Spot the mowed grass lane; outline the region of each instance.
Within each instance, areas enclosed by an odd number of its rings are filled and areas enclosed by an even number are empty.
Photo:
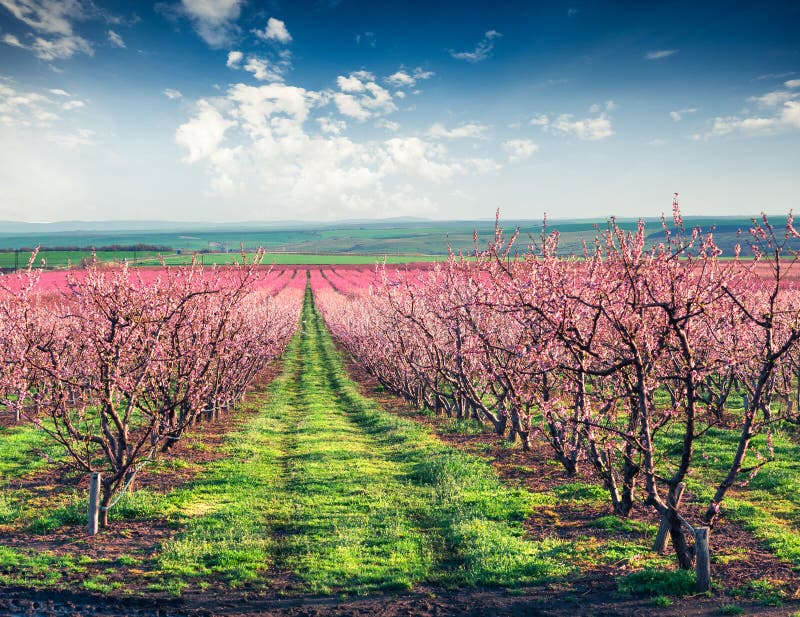
[[[521,523],[534,505],[534,496],[523,490],[503,487],[490,465],[442,444],[419,425],[383,412],[376,403],[360,395],[356,385],[348,379],[340,357],[307,291],[301,327],[286,354],[284,372],[272,383],[262,411],[228,439],[228,457],[213,464],[200,478],[175,497],[182,516],[182,531],[162,547],[157,566],[165,587],[176,593],[183,587],[201,587],[218,582],[270,586],[273,577],[291,575],[301,591],[362,593],[377,589],[409,589],[418,583],[516,586],[561,577],[571,572],[573,546],[558,540],[533,541],[526,538]]]

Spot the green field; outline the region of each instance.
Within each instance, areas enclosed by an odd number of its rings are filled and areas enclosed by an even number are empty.
[[[64,267],[67,263],[78,264],[90,253],[90,247],[147,245],[171,248],[166,258],[171,263],[182,263],[188,255],[201,251],[209,253],[203,259],[225,264],[237,255],[241,246],[249,252],[261,248],[273,253],[270,259],[278,263],[308,264],[371,263],[383,255],[390,255],[390,263],[425,261],[448,255],[448,246],[455,252],[469,252],[475,249],[474,232],[479,235],[479,248],[494,237],[494,221],[422,221],[416,222],[376,221],[359,223],[319,224],[235,224],[217,225],[153,223],[154,229],[133,231],[122,228],[94,231],[60,230],[65,224],[38,225],[33,233],[31,225],[0,223],[0,250],[28,247],[86,247],[86,251],[65,251],[49,252],[45,255],[50,267]],[[584,241],[591,245],[599,230],[606,228],[605,219],[591,220],[553,220],[548,225],[548,230],[559,230],[561,252],[565,254],[582,254]],[[738,231],[748,229],[752,221],[746,217],[713,219],[696,217],[686,219],[687,227],[699,226],[706,230],[715,227],[715,239],[726,254],[732,254],[734,245],[739,241]],[[516,248],[522,252],[538,242],[543,227],[539,220],[501,221],[501,226],[509,231],[520,229]],[[646,224],[650,242],[658,242],[664,239],[661,221],[650,219]],[[101,261],[135,260],[132,251],[116,251],[99,254]],[[153,253],[139,252],[136,256],[136,262],[155,266],[159,261]],[[15,258],[13,253],[0,253],[0,267],[13,267]],[[619,224],[625,229],[635,229],[637,222],[628,220]],[[777,229],[785,224],[784,217],[772,217]],[[349,256],[341,262],[338,256]]]

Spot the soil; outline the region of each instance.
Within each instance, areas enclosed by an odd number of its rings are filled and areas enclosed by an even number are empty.
[[[120,568],[108,581],[124,581],[127,589],[138,596],[126,595],[118,591],[103,595],[80,592],[0,588],[0,617],[107,617],[127,615],[136,617],[265,616],[302,617],[334,617],[380,615],[387,617],[502,616],[555,617],[666,616],[717,616],[723,606],[734,605],[748,615],[787,616],[800,612],[800,601],[794,598],[780,607],[766,606],[758,600],[732,597],[730,591],[762,577],[781,582],[787,597],[798,596],[798,577],[791,567],[767,552],[741,527],[723,519],[714,533],[726,537],[726,554],[747,556],[711,566],[715,580],[724,581],[724,588],[711,595],[672,599],[669,607],[656,606],[652,597],[628,597],[617,592],[615,577],[626,574],[626,563],[600,566],[569,582],[521,589],[460,589],[420,588],[408,593],[372,594],[364,597],[298,595],[293,580],[275,580],[270,590],[241,588],[233,590],[217,586],[201,591],[186,592],[179,598],[146,590],[146,578],[130,568]],[[464,435],[446,432],[442,420],[419,414],[412,406],[384,391],[360,366],[344,353],[349,375],[360,384],[363,394],[376,400],[387,410],[427,424],[443,441],[489,459],[506,481],[526,486],[535,491],[546,491],[554,485],[580,480],[591,481],[591,477],[567,478],[563,471],[550,463],[543,449],[527,453],[503,446],[493,434]],[[79,543],[83,554],[111,559],[123,554],[134,555],[149,552],[158,541],[170,537],[175,531],[166,523],[131,521],[93,538],[84,537],[77,528],[63,528],[52,534],[0,533],[0,545],[33,547],[61,554],[72,552]],[[599,517],[609,514],[611,509],[581,505],[537,509],[525,525],[532,537],[559,536],[564,538],[628,536],[591,525]],[[168,454],[196,464],[219,456],[216,445],[247,416],[241,414],[197,427],[207,448],[196,450],[183,441]],[[176,473],[143,476],[139,485],[165,492],[192,479],[195,465]],[[57,485],[64,470],[54,469],[21,482]],[[632,518],[657,523],[651,512],[636,510]],[[276,363],[257,387],[263,388],[280,368]]]

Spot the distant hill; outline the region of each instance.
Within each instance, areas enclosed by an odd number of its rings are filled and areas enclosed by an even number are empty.
[[[183,252],[225,252],[262,247],[273,252],[379,255],[386,254],[443,255],[450,247],[455,251],[470,251],[474,249],[473,232],[479,232],[479,247],[494,236],[494,219],[455,221],[443,221],[400,217],[380,220],[355,219],[333,222],[302,222],[298,221],[256,222],[251,221],[222,223],[158,221],[69,221],[45,223],[0,222],[0,251],[34,247],[85,247],[151,245]],[[589,243],[607,226],[607,218],[548,220],[548,230],[559,230],[561,251],[565,254],[582,252],[582,241]],[[686,228],[698,226],[706,232],[713,227],[716,241],[726,253],[732,253],[740,229],[747,233],[752,221],[746,217],[685,217]],[[507,231],[520,230],[519,247],[523,251],[528,244],[535,243],[542,230],[542,220],[501,220],[501,227]],[[660,218],[645,219],[649,242],[660,242],[664,237]],[[617,220],[625,229],[636,229],[637,221],[629,218]],[[772,223],[781,229],[785,224],[785,218],[775,216]]]

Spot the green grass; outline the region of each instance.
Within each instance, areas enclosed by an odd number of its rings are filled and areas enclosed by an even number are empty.
[[[662,597],[667,596],[685,596],[694,594],[696,587],[696,579],[694,571],[680,570],[666,570],[646,568],[623,577],[618,583],[619,592],[636,595],[650,595]]]
[[[90,260],[93,252],[89,251],[39,251],[34,266],[40,267],[43,259],[47,268],[60,268],[70,266],[80,266],[83,260]],[[134,255],[134,251],[97,251],[96,256],[99,261],[106,262],[118,263],[125,259],[132,263],[135,256],[138,261],[143,261],[152,265],[157,264],[157,252],[137,251]],[[11,268],[15,266],[17,258],[13,252],[0,252],[0,268]],[[19,252],[18,265],[22,267],[26,267],[31,254]]]
[[[774,555],[800,569],[800,455],[796,427],[776,426],[773,432],[775,460],[769,463],[744,487],[736,485],[724,500],[722,511],[724,516],[738,522],[755,536]],[[699,503],[708,504],[716,485],[726,474],[735,451],[739,436],[737,431],[711,429],[696,446],[695,460],[695,472],[687,481],[687,486]],[[755,450],[766,453],[765,435],[758,435],[752,442],[750,453],[743,466],[748,467],[756,463]],[[667,448],[681,438],[677,431],[658,436],[658,448]]]
[[[557,540],[533,541],[525,537],[521,523],[535,504],[534,496],[524,490],[505,488],[489,464],[440,443],[422,425],[385,413],[374,402],[359,395],[357,386],[346,377],[342,362],[308,295],[304,309],[302,330],[289,346],[283,374],[272,383],[263,411],[230,438],[225,447],[228,457],[216,462],[195,483],[173,499],[183,514],[181,532],[163,547],[158,559],[165,585],[177,590],[206,576],[218,576],[232,586],[286,571],[297,577],[308,592],[364,593],[376,589],[408,589],[421,582],[451,585],[519,585],[563,577],[572,571],[573,544]]]
[[[8,478],[21,478],[41,470],[49,465],[48,459],[55,460],[63,457],[63,452],[58,446],[50,442],[46,434],[31,423],[27,423],[8,428],[0,426],[0,490]]]

